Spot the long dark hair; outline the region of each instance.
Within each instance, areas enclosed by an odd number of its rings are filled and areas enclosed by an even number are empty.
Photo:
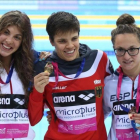
[[[29,18],[26,14],[16,10],[17,11],[10,11],[4,14],[0,19],[0,33],[5,29],[10,26],[15,24],[22,33],[22,41],[20,46],[18,49],[12,56],[14,59],[14,65],[16,72],[17,72],[20,79],[23,85],[23,87],[25,92],[25,96],[26,102],[27,102],[30,90],[29,92],[28,90],[29,82],[33,80],[33,54],[32,47],[33,39],[33,35],[31,27],[30,19]],[[1,65],[0,67],[2,67],[2,65]],[[2,62],[0,63],[2,64]],[[19,92],[20,94],[20,91]]]

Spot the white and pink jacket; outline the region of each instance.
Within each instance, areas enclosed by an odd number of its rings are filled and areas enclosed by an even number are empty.
[[[16,69],[13,69],[13,73],[11,79],[11,81],[7,84],[0,84],[0,139],[3,140],[33,140],[35,136],[35,134],[30,125],[28,117],[28,113],[27,109],[24,104],[24,94],[25,94],[22,83],[17,74],[15,70]],[[2,81],[6,81],[7,77],[7,74],[5,70],[2,71],[1,76]]]
[[[139,77],[138,75],[134,81],[133,81],[128,77],[127,76],[123,76],[121,86],[119,101],[117,99],[117,89],[119,73],[118,71],[115,71],[115,73],[105,78],[104,96],[103,101],[103,103],[104,113],[106,117],[110,112],[110,111],[114,112],[112,114],[112,123],[110,131],[108,136],[108,140],[139,140],[139,138],[132,127],[131,122],[128,116],[128,113],[123,110],[120,105],[122,105],[127,108],[130,109],[131,109],[132,106],[136,106],[137,89],[138,85],[138,77]]]

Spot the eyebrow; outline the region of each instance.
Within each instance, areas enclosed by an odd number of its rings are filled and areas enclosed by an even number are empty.
[[[6,31],[10,32],[11,31],[7,28],[2,31]],[[22,38],[22,34],[16,34],[14,35],[21,36]]]
[[[20,34],[16,34],[17,36],[21,36],[22,38],[22,35]]]
[[[128,49],[133,48],[135,48],[133,44],[131,47],[130,45]],[[123,49],[124,49],[124,48],[120,46],[115,49],[121,49],[119,48]]]
[[[65,40],[67,39],[61,38],[59,39],[58,40],[58,41]]]

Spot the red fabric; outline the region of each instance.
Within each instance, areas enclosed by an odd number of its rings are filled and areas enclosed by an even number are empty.
[[[45,140],[107,140],[107,136],[105,127],[104,122],[104,117],[102,104],[103,94],[104,80],[105,76],[109,75],[106,71],[107,58],[105,53],[103,55],[99,63],[95,72],[95,73],[90,76],[86,76],[85,78],[81,78],[73,80],[59,81],[57,86],[67,86],[67,88],[65,89],[61,89],[57,90],[53,88],[55,84],[55,82],[50,82],[48,86],[45,87],[45,92],[42,94],[39,93],[34,89],[32,93],[30,94],[29,101],[28,112],[29,110],[29,118],[32,126],[38,123],[41,119],[43,115],[43,111],[44,107],[43,100],[45,101],[50,110],[52,115],[52,119],[45,136],[44,139]],[[96,86],[102,86],[102,94],[100,98],[98,97],[96,97],[96,115],[97,127],[97,131],[89,131],[82,134],[77,135],[62,133],[58,132],[58,126],[59,120],[55,118],[55,112],[53,104],[52,93],[66,92],[71,91],[91,90],[95,89]],[[94,84],[94,80],[101,80],[101,83],[97,85]]]

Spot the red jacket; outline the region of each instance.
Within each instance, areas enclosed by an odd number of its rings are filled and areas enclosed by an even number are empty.
[[[49,84],[45,88],[45,90],[43,94],[37,92],[34,87],[32,94],[31,92],[29,99],[29,104],[28,108],[31,125],[37,124],[41,119],[43,115],[44,103],[46,103],[50,110],[52,115],[52,119],[45,136],[44,140],[107,140],[106,130],[104,123],[104,117],[102,105],[103,94],[104,80],[105,76],[109,75],[110,66],[111,66],[107,57],[105,53],[96,50],[92,51],[90,49],[89,54],[84,57],[86,59],[83,71],[78,78],[74,79],[69,79],[62,77],[64,76],[59,76],[59,81],[56,87],[54,89],[55,82],[55,78],[53,73],[49,79]],[[70,74],[66,74],[63,70],[64,65],[61,63],[58,64],[59,68],[62,72],[64,74],[68,77],[74,77],[75,74],[71,74],[73,70],[66,66],[65,70],[69,71]],[[73,64],[72,69],[78,69],[77,65]]]

